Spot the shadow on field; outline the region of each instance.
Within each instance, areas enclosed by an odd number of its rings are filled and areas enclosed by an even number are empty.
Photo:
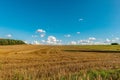
[[[107,53],[120,53],[120,51],[115,51],[103,50],[105,51],[99,50],[64,50],[62,51],[69,52],[94,52]]]

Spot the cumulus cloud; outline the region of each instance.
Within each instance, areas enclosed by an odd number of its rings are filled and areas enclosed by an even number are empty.
[[[82,40],[78,41],[78,44],[87,45],[91,45],[95,43],[96,38],[94,37],[89,37],[88,39],[84,40]]]
[[[97,45],[105,45],[105,43],[101,42],[95,42],[92,44]]]
[[[37,31],[35,32],[39,33],[41,38],[44,37],[45,37],[46,33],[46,31],[42,29],[37,29]]]
[[[44,34],[40,34],[40,37],[44,37],[46,35]]]
[[[81,41],[77,41],[81,44],[86,44],[91,42],[88,40],[79,40]]]
[[[28,44],[28,41],[24,41],[24,43]]]
[[[72,45],[76,45],[78,43],[75,41],[71,41],[70,44]]]
[[[62,40],[56,40],[58,39],[54,36],[48,36],[48,38],[46,42],[49,44],[61,44]]]
[[[119,43],[120,39],[117,37],[113,39],[110,41],[113,42]]]
[[[112,39],[106,38],[106,39],[104,43],[108,44],[113,43],[119,43],[120,41],[120,39],[117,37]]]
[[[8,38],[11,38],[12,36],[13,35],[10,34],[6,35]]]
[[[39,45],[41,43],[36,40],[35,39],[32,43],[32,44],[37,45]]]
[[[106,43],[110,43],[111,41],[111,40],[107,38],[105,42]]]
[[[41,33],[45,33],[46,31],[42,29],[37,29],[37,32]]]
[[[66,37],[68,38],[72,36],[69,34],[63,36]]]
[[[47,43],[52,44],[56,44],[57,40],[56,37],[52,36],[48,36]]]
[[[88,37],[90,38],[87,40],[93,41],[97,39],[94,37]]]

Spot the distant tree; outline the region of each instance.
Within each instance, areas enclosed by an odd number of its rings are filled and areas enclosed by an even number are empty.
[[[120,45],[117,43],[111,43],[111,45]]]
[[[26,43],[21,40],[8,39],[0,39],[0,45],[15,45],[24,44]]]

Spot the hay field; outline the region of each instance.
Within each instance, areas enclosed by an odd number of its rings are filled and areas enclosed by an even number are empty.
[[[37,45],[15,45],[13,46],[0,46],[0,80],[120,80],[120,46],[103,45],[89,46],[57,46]]]

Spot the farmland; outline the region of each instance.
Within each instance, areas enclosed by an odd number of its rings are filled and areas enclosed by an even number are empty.
[[[0,80],[120,80],[120,46],[118,45],[94,45],[82,46],[74,45],[65,46],[61,45],[59,46],[39,45],[11,45],[9,46],[0,46]]]

